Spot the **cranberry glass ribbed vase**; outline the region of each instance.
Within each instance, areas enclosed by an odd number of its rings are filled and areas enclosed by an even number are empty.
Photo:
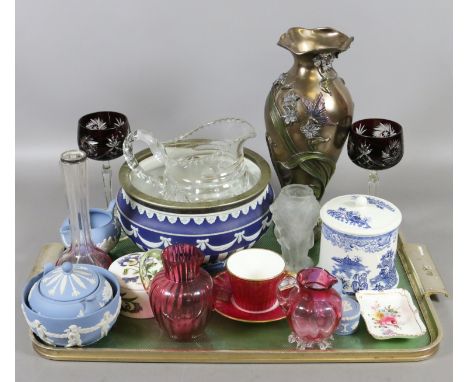
[[[164,269],[155,276],[152,282],[149,293],[151,306],[155,317],[162,329],[166,331],[171,338],[181,341],[190,341],[200,336],[203,332],[213,307],[213,282],[209,273],[200,267],[204,259],[203,253],[195,247],[187,244],[178,244],[167,247],[162,253],[162,258]]]

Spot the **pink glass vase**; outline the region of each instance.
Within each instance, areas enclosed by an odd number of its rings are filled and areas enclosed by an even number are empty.
[[[296,278],[289,276],[282,280],[278,287],[277,292],[278,299],[281,306],[286,313],[289,325],[292,330],[289,340],[290,344],[296,342],[298,348],[303,349],[317,347],[323,350],[330,347],[332,336],[340,322],[342,314],[342,309],[341,296],[331,287],[338,281],[335,277],[322,268],[314,267],[303,269],[297,274]]]
[[[200,267],[204,260],[204,254],[195,247],[187,244],[177,244],[168,247],[161,253],[164,269],[156,275],[151,283],[149,294],[150,302],[154,315],[160,326],[172,338],[179,341],[188,341],[198,338],[203,332],[213,308],[214,299],[213,294],[213,282],[209,273]]]

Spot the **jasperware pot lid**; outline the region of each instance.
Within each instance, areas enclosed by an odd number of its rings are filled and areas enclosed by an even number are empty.
[[[99,284],[99,277],[97,273],[87,267],[76,264],[72,264],[67,262],[62,265],[56,267],[50,271],[44,270],[44,275],[40,281],[39,286],[40,292],[45,298],[61,302],[80,300],[89,296],[96,290]]]
[[[354,318],[360,314],[360,306],[358,302],[351,297],[343,294],[342,299],[342,303],[343,315],[342,319],[345,319],[343,320]]]
[[[402,215],[399,209],[392,203],[384,199],[373,196],[355,194],[340,196],[332,199],[323,205],[320,212],[321,221],[331,228],[341,233],[358,236],[374,236],[387,233],[398,228],[402,220]]]

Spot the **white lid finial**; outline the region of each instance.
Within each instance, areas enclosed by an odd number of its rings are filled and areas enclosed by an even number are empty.
[[[367,198],[365,196],[361,195],[357,197],[355,201],[355,205],[357,208],[366,207],[368,203]]]

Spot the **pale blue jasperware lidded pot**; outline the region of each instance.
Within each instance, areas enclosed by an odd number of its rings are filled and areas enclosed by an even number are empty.
[[[121,309],[120,285],[116,277],[107,270],[96,266],[85,264],[72,264],[68,262],[56,267],[51,264],[46,264],[43,271],[30,279],[23,291],[21,307],[25,318],[32,332],[43,342],[50,345],[67,347],[78,346],[87,346],[106,336],[116,321]]]
[[[29,292],[28,298],[29,306],[38,313],[45,316],[64,318],[72,318],[81,317],[94,312],[105,306],[113,297],[112,286],[102,274],[96,272],[84,265],[77,264],[75,265],[67,262],[60,266],[54,267],[51,263],[47,263],[44,267],[43,277],[34,284]]]

